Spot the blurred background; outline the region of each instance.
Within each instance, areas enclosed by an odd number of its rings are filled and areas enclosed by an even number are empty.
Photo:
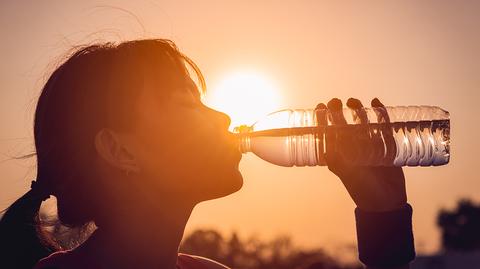
[[[231,115],[233,124],[251,123],[262,114],[283,108],[313,108],[318,103],[337,97],[345,101],[350,97],[358,97],[367,107],[374,96],[387,105],[437,105],[451,113],[451,160],[447,166],[424,168],[405,168],[409,201],[414,207],[414,229],[417,252],[425,256],[433,256],[447,251],[438,222],[443,208],[453,216],[449,219],[451,227],[471,225],[478,211],[469,218],[459,209],[466,204],[475,209],[480,198],[480,179],[476,168],[479,164],[477,153],[480,149],[477,103],[480,96],[480,2],[474,1],[239,1],[146,1],[21,1],[5,0],[0,2],[0,152],[0,209],[5,208],[27,190],[36,173],[35,159],[15,160],[11,158],[33,152],[33,115],[36,100],[45,81],[62,58],[73,46],[98,42],[160,37],[173,39],[181,50],[197,63],[205,75],[208,89],[206,103]],[[240,166],[245,182],[242,190],[227,197],[201,203],[195,208],[187,227],[186,236],[209,230],[229,241],[233,234],[239,238],[269,242],[284,238],[296,249],[319,249],[340,261],[356,262],[356,237],[352,202],[341,183],[326,167],[286,168],[270,164],[251,154],[246,154]],[[480,239],[476,240],[469,249],[480,249]],[[475,228],[469,228],[469,238],[475,238]]]

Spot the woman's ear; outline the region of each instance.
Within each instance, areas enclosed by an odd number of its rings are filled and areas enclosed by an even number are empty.
[[[130,172],[139,173],[139,167],[136,160],[134,155],[128,149],[125,145],[120,136],[112,130],[107,128],[102,128],[96,135],[94,141],[95,147],[98,154],[103,159],[109,164],[119,169],[128,173]]]

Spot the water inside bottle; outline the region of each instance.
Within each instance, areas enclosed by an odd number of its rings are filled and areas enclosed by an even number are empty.
[[[345,160],[357,165],[378,166],[422,166],[441,165],[449,162],[450,152],[450,140],[449,119],[445,120],[415,121],[402,122],[357,124],[300,127],[273,129],[257,131],[253,130],[240,132],[239,136],[240,142],[240,151],[245,152],[252,151],[261,158],[272,163],[283,166],[304,166],[327,165],[325,155],[326,151],[339,153]]]

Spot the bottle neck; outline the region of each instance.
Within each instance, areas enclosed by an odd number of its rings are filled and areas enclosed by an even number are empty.
[[[239,148],[241,152],[242,153],[251,152],[250,137],[251,136],[246,135],[242,135],[238,137],[239,141]]]

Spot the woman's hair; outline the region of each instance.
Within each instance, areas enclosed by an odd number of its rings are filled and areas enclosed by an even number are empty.
[[[62,225],[74,228],[82,227],[100,218],[105,213],[101,211],[109,201],[101,197],[107,187],[100,185],[94,163],[97,155],[94,145],[94,137],[102,127],[120,131],[130,130],[136,109],[136,98],[142,90],[146,79],[158,83],[159,97],[181,87],[189,77],[189,71],[193,70],[203,93],[205,89],[205,83],[202,75],[195,63],[179,51],[173,41],[161,39],[151,39],[124,42],[119,44],[108,43],[85,46],[76,49],[72,55],[52,73],[42,90],[36,107],[34,123],[34,134],[37,162],[37,177],[31,189],[8,208],[0,221],[0,268],[31,268],[40,259],[61,248],[54,239],[48,236],[40,224],[39,211],[42,200],[53,194],[57,199],[58,217]]]

